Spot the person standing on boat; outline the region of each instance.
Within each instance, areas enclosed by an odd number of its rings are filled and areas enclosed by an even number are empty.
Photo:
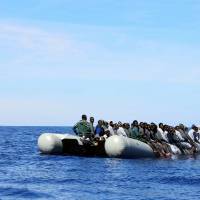
[[[77,135],[81,137],[90,138],[91,138],[92,134],[90,124],[87,120],[87,116],[86,115],[82,115],[82,119],[74,125],[73,130],[76,134]]]
[[[93,137],[95,135],[94,122],[94,117],[90,117],[90,127],[92,135]]]

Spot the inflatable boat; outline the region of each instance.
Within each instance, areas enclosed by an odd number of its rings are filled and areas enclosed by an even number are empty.
[[[38,147],[41,153],[46,154],[65,154],[69,155],[88,156],[114,157],[125,158],[134,158],[147,157],[151,158],[156,157],[151,147],[145,143],[141,142],[137,140],[121,136],[114,135],[105,140],[100,140],[96,143],[91,143],[90,141],[84,140],[80,137],[74,135],[68,134],[61,134],[47,133],[43,133],[38,139]]]
[[[92,142],[88,140],[75,135],[69,134],[42,133],[38,139],[38,148],[42,154],[58,154],[67,155],[90,156],[107,157],[130,158],[155,158],[156,156],[152,148],[147,144],[138,140],[126,137],[115,135],[111,136],[105,140],[99,140],[95,142]],[[180,149],[176,145],[168,144],[171,151],[173,155],[181,155],[182,153]],[[200,145],[197,143],[197,151],[200,152]]]

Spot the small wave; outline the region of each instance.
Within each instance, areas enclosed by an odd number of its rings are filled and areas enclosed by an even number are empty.
[[[9,196],[13,198],[14,199],[24,198],[29,199],[48,198],[52,198],[54,197],[50,195],[42,192],[38,191],[29,190],[28,188],[22,188],[6,187],[0,187],[0,190],[1,198],[5,197],[9,197]]]
[[[178,176],[174,176],[172,177],[167,177],[160,179],[160,181],[158,182],[166,184],[183,185],[191,185],[199,187],[200,185],[200,178],[194,177],[190,177]]]

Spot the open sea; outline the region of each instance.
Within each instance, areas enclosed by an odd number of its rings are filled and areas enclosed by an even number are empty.
[[[192,157],[184,157],[176,159],[124,159],[102,158],[93,158],[69,156],[59,156],[41,155],[38,150],[37,145],[38,136],[43,132],[54,132],[61,133],[72,132],[71,127],[0,127],[0,199],[4,200],[27,199],[48,199],[93,200],[97,199],[114,200],[123,199],[154,200],[158,199],[165,200],[186,200],[200,200],[200,156]]]

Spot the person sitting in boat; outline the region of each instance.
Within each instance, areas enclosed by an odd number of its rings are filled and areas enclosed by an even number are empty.
[[[130,137],[134,139],[137,139],[139,135],[139,127],[137,119],[136,121],[135,119],[131,125],[131,133]]]
[[[181,143],[183,142],[182,138],[181,138],[179,133],[178,133],[174,127],[169,127],[168,134],[169,143],[173,145],[174,145],[179,148],[180,151],[184,154],[186,154],[186,151],[184,145]]]
[[[109,127],[109,123],[108,122],[104,120],[103,123],[102,127],[104,130],[104,136],[103,134],[104,139],[106,139],[110,136],[110,132],[108,128]]]
[[[168,134],[168,126],[167,125],[163,125],[162,131],[163,129],[163,135],[166,141],[166,143],[169,143]]]
[[[149,144],[152,148],[154,152],[157,157],[163,157],[168,158],[172,156],[170,155],[172,155],[167,146],[166,146],[161,143],[156,139],[157,140],[152,141]]]
[[[139,129],[138,128],[139,133],[135,139],[139,140],[143,142],[145,142],[146,138],[145,140],[146,133],[146,129],[147,123],[145,122],[140,122],[138,127]]]
[[[159,140],[159,138],[157,138],[157,125],[156,124],[152,122],[150,126],[151,128],[151,133],[150,131],[151,135],[150,133],[151,140]]]
[[[103,121],[101,120],[99,120],[97,125],[95,129],[95,135],[98,135],[100,137],[104,135],[105,134],[103,126]]]
[[[182,136],[192,147],[193,152],[195,153],[197,151],[197,147],[195,142],[193,140],[188,134],[188,131],[189,133],[188,127],[184,126],[183,124],[179,124],[179,131],[182,135]]]
[[[114,123],[113,130],[114,130],[114,134],[117,135],[117,131],[119,127],[117,123]]]
[[[193,145],[192,139],[191,141],[190,138],[187,133],[187,131],[184,125],[183,124],[180,124],[174,128],[179,132],[179,133],[184,140],[184,142],[186,142],[190,144],[192,147]]]
[[[124,123],[123,126],[122,126],[127,136],[127,137],[131,137],[131,135],[130,124],[128,123]]]
[[[141,137],[144,133],[144,124],[145,123],[141,122],[139,124],[139,136]]]
[[[152,135],[151,130],[151,126],[149,124],[145,123],[142,124],[143,129],[142,134],[140,139],[139,137],[139,140],[144,142],[147,143],[151,141],[151,133]]]
[[[87,138],[91,138],[92,134],[90,124],[87,120],[87,117],[84,113],[82,116],[82,119],[74,125],[73,130],[76,134],[77,135],[81,137]]]
[[[168,141],[164,133],[164,127],[163,123],[159,123],[159,126],[157,128],[156,138],[160,141],[164,142],[168,142]]]
[[[198,133],[197,135],[198,131],[199,131],[197,126],[196,125],[192,125],[192,126],[188,133],[189,138],[193,141],[195,147],[195,151],[199,151],[200,147],[200,144],[196,141],[198,141],[198,136],[197,138]]]
[[[167,133],[166,137],[167,135],[168,143],[170,144],[174,144],[173,134],[173,130],[172,127],[171,127],[167,125],[163,126],[166,128],[164,128],[166,135]]]
[[[200,135],[198,127],[195,125],[193,125],[192,128],[193,129],[189,132],[194,142],[199,143],[200,143]]]
[[[192,126],[189,132],[188,131],[188,135],[194,142],[194,133],[197,132],[198,132],[198,127],[195,126],[197,125],[192,125]]]
[[[103,130],[104,128],[104,132],[105,132],[109,129],[108,128],[109,125],[107,121],[103,120],[102,123],[103,121],[102,126]]]
[[[126,123],[126,127],[129,133],[130,134],[128,134],[130,138],[132,134],[132,132],[131,125],[128,123]]]
[[[171,155],[171,154],[167,146],[160,141],[156,138],[157,129],[157,125],[153,123],[149,124],[148,124],[144,122],[143,125],[143,136],[142,134],[143,142],[144,142],[151,146],[155,154],[159,157],[170,157]]]
[[[109,121],[108,129],[110,133],[110,136],[115,135],[114,128],[114,126],[113,121]]]
[[[125,131],[124,130],[122,122],[119,121],[118,124],[117,135],[127,137],[127,135]]]
[[[193,146],[191,145],[187,139],[188,138],[184,138],[180,131],[180,130],[179,126],[176,126],[175,129],[175,134],[179,141],[178,140],[179,144],[183,150],[184,152],[184,154],[193,154],[193,148],[192,148]]]
[[[162,124],[164,123],[160,123],[157,128],[156,138],[162,145],[165,150],[165,152],[169,153],[167,154],[172,154],[173,152],[172,147],[169,141],[168,134],[169,136],[169,131],[170,127],[167,125]]]
[[[198,129],[197,133],[199,134],[199,136],[200,136],[200,131],[200,126],[197,127]],[[199,140],[200,142],[200,137],[199,137],[198,142]]]
[[[194,142],[189,136],[187,133],[187,129],[186,128],[183,124],[179,124],[178,127],[179,127],[178,130],[181,134],[181,135],[185,140],[185,141],[189,143],[190,145],[195,146]]]
[[[139,127],[139,136],[136,138],[139,140],[146,143],[150,141],[151,139],[151,129],[149,129],[149,127],[150,125],[145,122],[140,122]]]
[[[194,132],[194,141],[199,144],[200,144],[200,134],[197,130],[197,132]]]

